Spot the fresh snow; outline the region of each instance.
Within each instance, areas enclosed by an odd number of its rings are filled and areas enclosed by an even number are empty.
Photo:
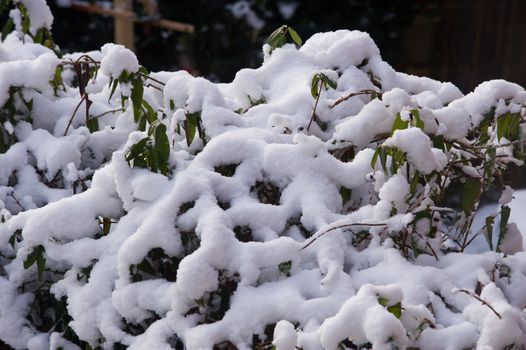
[[[419,108],[426,127],[397,130],[384,143],[407,153],[408,160],[424,175],[445,168],[449,155],[434,147],[427,133],[461,142],[492,105],[504,112],[526,102],[526,92],[517,85],[502,81],[485,82],[465,97],[454,85],[396,72],[382,60],[378,48],[367,34],[353,30],[315,34],[299,49],[289,44],[268,54],[260,69],[241,69],[230,84],[218,84],[180,72],[152,72],[152,77],[165,84],[160,90],[145,86],[145,98],[154,109],[163,112],[171,147],[169,163],[171,170],[169,177],[130,166],[124,155],[146,134],[136,130],[131,103],[125,109],[99,117],[99,131],[90,133],[83,123],[83,105],[72,119],[72,113],[81,96],[71,85],[73,77],[67,70],[61,74],[68,87],[55,96],[49,84],[59,60],[51,51],[11,34],[0,45],[0,105],[7,103],[10,86],[21,87],[25,99],[34,101],[33,124],[21,121],[8,128],[19,140],[0,159],[0,340],[17,349],[78,349],[59,332],[39,330],[26,319],[38,285],[36,264],[25,270],[23,262],[36,246],[44,246],[46,257],[46,277],[56,298],[66,298],[71,328],[82,341],[110,350],[117,342],[131,349],[170,349],[175,334],[189,350],[210,349],[227,340],[240,349],[250,349],[254,333],[264,339],[265,326],[274,325],[272,344],[279,350],[335,349],[348,338],[357,345],[371,343],[374,349],[459,349],[466,348],[497,349],[526,347],[526,320],[522,310],[526,307],[526,259],[519,230],[526,233],[526,222],[521,214],[525,197],[515,194],[509,236],[500,253],[490,251],[481,238],[473,241],[473,252],[441,254],[437,259],[424,253],[411,261],[402,256],[386,232],[399,232],[414,219],[405,200],[411,189],[404,173],[386,177],[379,166],[371,167],[375,137],[390,132],[398,112],[407,121],[409,109]],[[93,115],[120,108],[122,96],[129,96],[129,86],[121,85],[110,100],[110,81],[140,68],[135,55],[120,45],[107,44],[89,56],[101,61],[100,72],[89,84]],[[141,263],[155,247],[180,260],[174,281],[153,277],[134,282],[129,269]],[[222,319],[204,322],[205,304],[226,277],[238,284]],[[315,102],[310,93],[311,79],[320,72],[337,81],[337,89],[322,90],[316,114],[325,127],[315,123],[306,131]],[[189,147],[177,129],[188,113],[200,112],[208,143],[196,136]],[[382,100],[361,94],[331,108],[342,95],[365,89],[379,91],[368,76],[373,75],[381,84]],[[352,162],[341,162],[329,152],[352,145],[358,150]],[[370,245],[359,248],[351,244],[361,230],[372,234]],[[124,324],[150,323],[143,334],[130,334]],[[230,7],[235,16],[251,16],[243,0]],[[113,220],[109,234],[101,235],[100,217]],[[352,189],[350,203],[342,203],[340,188]],[[506,188],[499,202],[504,205],[511,201],[512,191]],[[233,176],[224,176],[216,169],[231,165]],[[40,26],[51,24],[45,11],[38,17]],[[235,236],[242,229],[252,236],[245,242]],[[481,287],[480,296],[492,309],[469,294]],[[42,1],[24,1],[33,12]],[[77,278],[91,265],[90,279]],[[22,236],[11,245],[8,240],[17,232]],[[478,175],[477,169],[465,168],[466,175]],[[261,191],[278,198],[261,200]],[[358,225],[350,232],[339,225]],[[431,224],[422,219],[422,233]],[[71,117],[71,129],[63,136]]]

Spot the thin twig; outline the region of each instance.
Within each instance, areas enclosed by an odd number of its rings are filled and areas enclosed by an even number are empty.
[[[351,98],[355,96],[362,95],[367,95],[365,94],[371,95],[382,96],[382,93],[371,89],[364,89],[366,90],[362,90],[355,92],[351,93],[337,100],[331,107],[332,108]]]
[[[315,103],[310,120],[307,127],[307,130],[308,132],[311,125],[315,118],[315,114],[317,107],[321,94],[323,86],[323,84],[320,80],[319,84],[319,88],[317,96]]]
[[[142,76],[147,79],[151,80],[163,86],[167,85],[161,81],[151,77],[152,76],[150,76],[139,71],[138,74]]]
[[[126,109],[122,108],[118,108],[116,109],[110,110],[96,116],[91,117],[90,119],[97,119],[111,113],[115,113],[120,111],[124,111]]]
[[[11,192],[10,191],[9,196],[12,197],[16,204],[24,211],[26,210],[25,208],[19,201],[15,196],[13,192]]]
[[[327,233],[338,229],[356,226],[367,226],[376,227],[387,226],[387,224],[383,223],[352,223],[350,224],[344,224],[333,227],[323,232],[316,236],[308,243],[301,248],[301,251],[305,249],[313,243],[319,238]]]
[[[66,136],[69,129],[71,125],[75,115],[76,115],[76,113],[80,107],[82,103],[86,98],[86,95],[83,95],[80,101],[77,105],[68,123],[64,133],[64,136]]]
[[[501,315],[487,302],[475,294],[465,289],[459,289],[458,291],[469,295],[481,302],[484,305],[491,309],[499,319],[502,319]]]
[[[159,91],[163,92],[163,89],[156,86],[152,84],[148,84],[145,86],[150,87],[157,89]]]

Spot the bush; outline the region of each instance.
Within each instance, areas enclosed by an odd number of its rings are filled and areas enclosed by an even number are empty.
[[[512,192],[502,176],[510,164],[522,164],[526,91],[515,84],[497,80],[484,83],[465,97],[454,85],[396,72],[381,57],[369,35],[352,30],[316,34],[302,45],[295,32],[285,27],[275,32],[264,49],[265,60],[261,68],[240,70],[231,84],[215,84],[182,71],[150,73],[140,66],[133,53],[118,45],[107,44],[99,51],[60,56],[47,34],[51,16],[44,2],[21,0],[11,12],[16,28],[0,42],[0,141],[0,344],[18,349],[123,349],[268,349],[359,349],[523,348],[526,329],[524,288],[526,270],[521,233],[509,220]],[[480,230],[472,222],[483,194],[494,189],[502,191],[499,212],[487,217]]]

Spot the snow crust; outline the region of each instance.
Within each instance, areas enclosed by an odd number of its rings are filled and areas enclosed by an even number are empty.
[[[50,51],[10,36],[0,44],[0,105],[7,103],[10,86],[21,87],[25,97],[34,101],[33,124],[20,122],[13,131],[19,141],[0,157],[0,340],[17,349],[77,349],[60,332],[39,330],[25,319],[35,297],[23,287],[38,285],[36,264],[25,270],[23,263],[35,247],[43,246],[46,256],[46,276],[56,299],[66,299],[71,328],[81,340],[108,350],[118,343],[132,349],[169,349],[176,338],[190,350],[209,349],[228,340],[239,349],[250,349],[254,334],[264,338],[267,324],[274,330],[270,340],[278,350],[336,349],[348,339],[357,345],[370,343],[374,349],[408,348],[441,349],[522,347],[526,345],[525,295],[526,259],[519,230],[510,224],[510,240],[499,253],[486,250],[470,254],[421,255],[414,261],[406,260],[387,235],[405,228],[413,218],[405,201],[411,187],[403,173],[387,179],[371,166],[375,137],[390,132],[397,114],[419,107],[425,130],[414,127],[396,131],[384,144],[406,152],[409,162],[425,175],[445,168],[448,155],[433,146],[427,133],[461,141],[489,108],[506,99],[526,102],[526,94],[520,86],[502,81],[485,82],[465,97],[454,85],[396,72],[380,56],[378,48],[366,33],[349,30],[315,34],[298,50],[292,44],[273,51],[259,69],[242,69],[231,84],[217,84],[179,72],[155,72],[151,76],[165,84],[161,91],[146,86],[145,97],[154,109],[162,111],[172,147],[170,157],[171,174],[166,176],[130,166],[124,155],[145,133],[136,131],[131,103],[124,110],[99,117],[99,131],[90,133],[83,123],[83,114],[71,115],[80,98],[76,89],[68,88],[58,98],[48,84],[59,61]],[[89,89],[94,115],[121,107],[119,90],[110,100],[109,79],[139,70],[135,55],[121,46],[108,44],[91,56],[101,60],[101,70]],[[152,275],[136,282],[131,273],[157,247],[179,264],[172,281]],[[206,146],[198,136],[188,147],[184,136],[176,133],[177,126],[188,113],[200,112],[208,140]],[[311,77],[320,72],[337,80],[337,88],[322,91],[316,112],[319,122],[306,132],[315,102],[310,93]],[[219,319],[207,318],[204,304],[217,305],[216,292],[225,279],[236,285],[227,310]],[[332,107],[344,94],[365,89],[383,92],[382,100],[361,94]],[[351,145],[358,150],[352,161],[344,162],[334,157],[331,151]],[[371,244],[363,250],[351,244],[361,230],[371,234]],[[235,15],[250,16],[241,0],[230,9]],[[130,324],[147,324],[146,331],[135,335],[125,329]],[[353,190],[349,203],[344,203],[340,194],[341,187]],[[103,217],[113,222],[108,234],[101,234]],[[472,293],[482,285],[479,298],[491,305],[492,309],[462,289]],[[228,177],[217,169],[230,165],[234,172]],[[507,189],[501,199],[501,205],[510,202],[511,192]],[[351,231],[337,227],[342,224],[362,225]],[[89,278],[79,278],[89,266]],[[71,131],[63,135],[71,117]],[[48,26],[45,10],[41,22]],[[17,232],[20,238],[8,243]],[[64,71],[63,79],[73,79]],[[380,89],[369,76],[381,83]]]

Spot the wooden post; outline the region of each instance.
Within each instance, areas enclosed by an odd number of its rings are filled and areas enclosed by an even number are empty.
[[[117,44],[123,45],[129,49],[133,51],[135,50],[134,43],[134,17],[126,15],[119,15],[114,17],[114,39]],[[113,8],[119,12],[128,13],[133,13],[133,5],[132,0],[113,0]]]

